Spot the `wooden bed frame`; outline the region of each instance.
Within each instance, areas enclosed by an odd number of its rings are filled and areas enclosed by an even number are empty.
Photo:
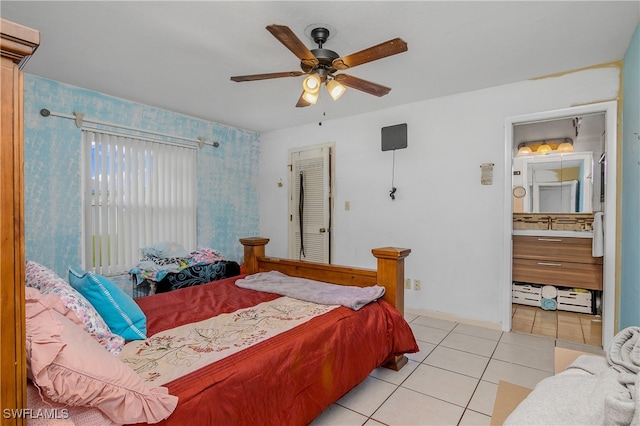
[[[396,308],[404,316],[404,259],[410,254],[411,250],[406,248],[386,247],[372,249],[373,256],[377,258],[377,270],[327,264],[270,257],[265,257],[265,247],[270,239],[261,237],[252,237],[250,238],[241,238],[240,242],[244,247],[244,263],[245,273],[250,274],[259,272],[278,271],[291,276],[299,277],[342,285],[351,285],[361,287],[376,285],[382,286],[386,289],[383,299]],[[385,367],[395,370],[401,369],[408,361],[407,357],[403,355],[394,357],[385,363]]]

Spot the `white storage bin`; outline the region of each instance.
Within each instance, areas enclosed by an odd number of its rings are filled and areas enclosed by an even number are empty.
[[[576,291],[558,289],[557,308],[558,310],[562,310],[582,313],[593,314],[592,292],[574,292]]]
[[[541,307],[541,286],[529,284],[517,283],[512,283],[512,303],[514,303],[532,306]]]

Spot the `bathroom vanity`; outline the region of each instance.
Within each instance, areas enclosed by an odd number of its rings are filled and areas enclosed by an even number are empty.
[[[562,287],[580,288],[590,290],[602,290],[603,276],[603,257],[592,257],[592,243],[593,233],[582,231],[534,230],[513,230],[513,260],[512,277],[514,281]]]
[[[513,230],[513,263],[512,267],[513,289],[513,303],[544,307],[544,287],[552,286],[557,289],[553,291],[555,303],[553,309],[593,314],[597,312],[597,299],[603,288],[603,257],[593,257],[593,232],[588,231],[541,229]]]

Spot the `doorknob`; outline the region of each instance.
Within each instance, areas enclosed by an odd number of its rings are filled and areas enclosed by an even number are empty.
[[[319,231],[320,233],[324,233],[326,232],[326,228],[320,228]]]

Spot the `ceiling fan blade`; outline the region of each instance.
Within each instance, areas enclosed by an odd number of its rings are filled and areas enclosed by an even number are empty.
[[[229,79],[236,82],[252,81],[269,79],[287,77],[295,77],[300,76],[306,73],[299,71],[291,71],[289,72],[284,72],[270,73],[249,75],[239,76],[233,76]]]
[[[281,25],[272,24],[265,28],[275,37],[297,57],[300,59],[303,64],[314,67],[319,63],[317,59],[311,51],[307,47],[295,34],[289,27]]]
[[[304,92],[305,91],[303,91],[298,100],[296,107],[306,107],[311,105],[311,103],[307,101],[303,98]]]
[[[399,38],[395,38],[374,46],[346,56],[335,59],[332,65],[339,70],[344,70],[350,68],[369,62],[407,51],[408,47],[406,42]]]
[[[339,74],[334,77],[336,81],[337,81],[345,86],[365,92],[369,94],[374,95],[380,97],[388,94],[391,88],[377,84],[372,82],[348,75],[344,74]]]

